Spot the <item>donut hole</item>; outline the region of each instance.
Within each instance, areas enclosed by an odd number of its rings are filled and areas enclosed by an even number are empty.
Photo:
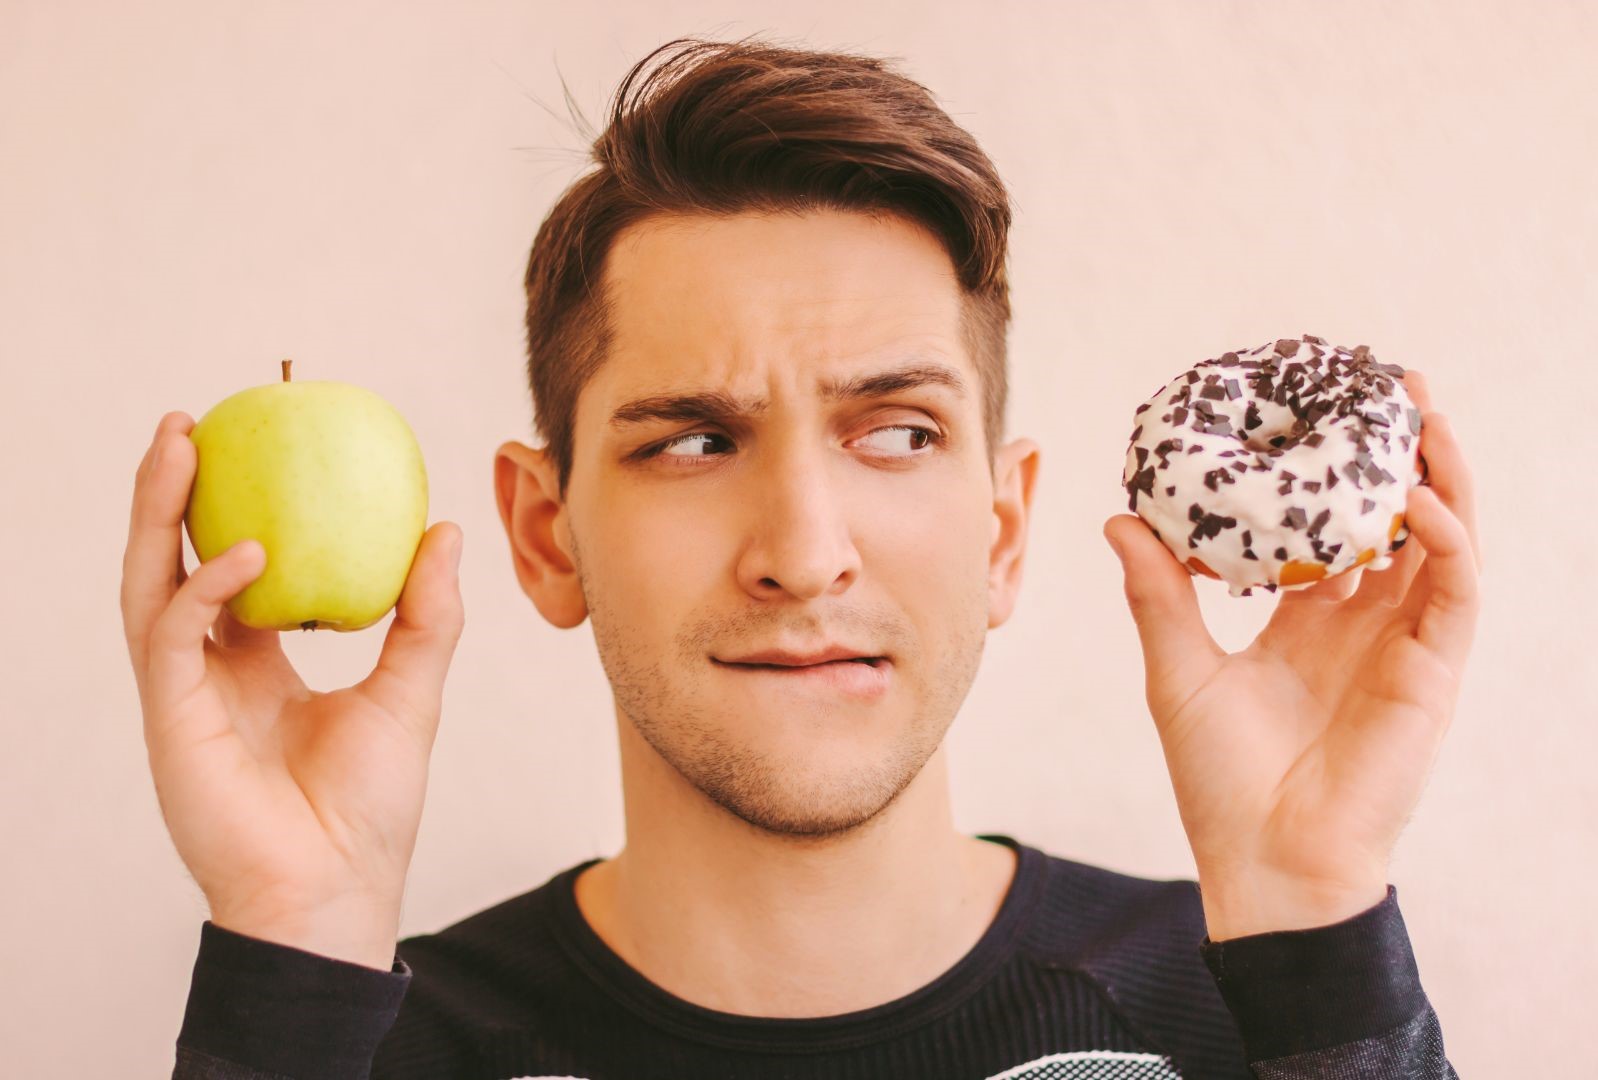
[[[1273,433],[1265,433],[1257,432],[1251,433],[1241,441],[1247,450],[1261,454],[1268,454],[1279,451],[1282,447],[1272,444],[1271,438],[1281,438],[1282,446],[1286,446],[1289,435],[1287,431]]]
[[[1291,450],[1306,438],[1312,431],[1301,421],[1297,421],[1293,426],[1273,431],[1262,428],[1246,434],[1241,438],[1243,445],[1252,452],[1268,455],[1281,454]]]

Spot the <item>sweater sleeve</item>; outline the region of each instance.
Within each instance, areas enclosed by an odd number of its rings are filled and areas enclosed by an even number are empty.
[[[413,972],[398,955],[388,972],[236,933],[204,921],[186,1009],[177,1043],[176,1080],[367,1080],[375,1051],[394,1023]]]
[[[1329,926],[1254,934],[1214,943],[1206,936],[1198,948],[1240,1030],[1251,1070],[1259,1080],[1459,1080],[1445,1056],[1439,1021],[1422,988],[1407,931],[1396,901],[1396,887],[1390,884],[1384,900],[1361,913]]]

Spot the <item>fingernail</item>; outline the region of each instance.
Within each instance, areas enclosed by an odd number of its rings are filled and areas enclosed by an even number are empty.
[[[458,571],[463,550],[463,536],[458,534],[454,542],[451,557],[453,568]]]

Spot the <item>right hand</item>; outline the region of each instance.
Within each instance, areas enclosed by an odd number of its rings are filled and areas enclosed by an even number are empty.
[[[187,413],[165,414],[136,476],[121,588],[121,611],[143,713],[145,740],[159,805],[178,852],[210,904],[213,924],[236,932],[387,971],[392,966],[404,885],[421,817],[430,753],[439,723],[444,679],[465,621],[457,570],[461,530],[452,523],[436,523],[422,538],[374,670],[356,686],[325,693],[308,689],[282,651],[278,631],[245,627],[223,605],[265,570],[265,551],[255,540],[242,541],[186,574],[182,547],[183,519],[198,461]]]

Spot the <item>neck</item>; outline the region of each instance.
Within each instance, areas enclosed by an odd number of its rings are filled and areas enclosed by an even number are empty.
[[[623,851],[583,872],[575,885],[578,905],[591,927],[620,957],[652,983],[694,1004],[735,1014],[770,1017],[828,1016],[867,1008],[901,997],[935,979],[974,946],[995,917],[1012,877],[1016,858],[1007,848],[957,833],[950,812],[945,752],[941,746],[894,802],[870,822],[844,836],[816,840],[770,834],[732,816],[689,784],[643,740],[626,720],[618,717],[627,837]]]

